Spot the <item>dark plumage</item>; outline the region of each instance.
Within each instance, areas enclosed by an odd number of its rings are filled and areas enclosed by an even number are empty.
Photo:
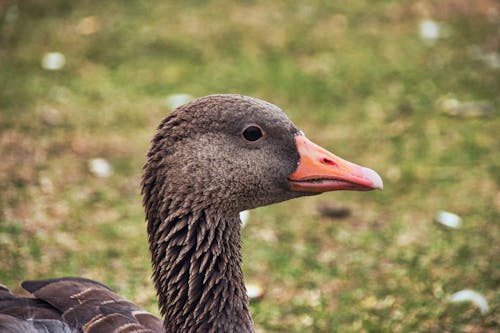
[[[152,142],[144,169],[142,189],[153,269],[153,277],[159,297],[159,303],[164,322],[116,295],[104,285],[87,279],[71,278],[24,282],[23,287],[32,294],[31,298],[15,297],[5,288],[0,289],[0,332],[64,332],[81,331],[90,333],[105,332],[173,332],[254,332],[253,324],[250,316],[241,267],[240,222],[238,213],[243,210],[304,196],[338,189],[367,190],[382,187],[382,182],[376,173],[343,160],[308,141],[278,107],[264,101],[240,95],[212,95],[195,100],[175,110],[162,121]]]

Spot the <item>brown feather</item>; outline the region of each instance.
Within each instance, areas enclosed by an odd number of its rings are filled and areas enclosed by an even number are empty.
[[[241,266],[241,243],[239,211],[291,199],[306,194],[290,191],[287,178],[296,168],[299,158],[294,138],[299,131],[278,107],[264,101],[241,95],[213,95],[198,99],[178,108],[161,121],[148,153],[142,180],[142,190],[155,286],[158,292],[160,309],[165,319],[163,322],[139,307],[125,300],[100,283],[82,278],[65,278],[23,282],[23,286],[35,298],[25,298],[12,295],[6,288],[0,287],[0,323],[22,332],[20,325],[29,324],[28,318],[41,318],[33,320],[33,332],[43,332],[36,327],[46,319],[56,333],[67,333],[69,328],[86,333],[166,332],[170,333],[211,332],[254,332]],[[259,126],[265,134],[265,139],[251,144],[242,137],[243,129],[255,125]]]

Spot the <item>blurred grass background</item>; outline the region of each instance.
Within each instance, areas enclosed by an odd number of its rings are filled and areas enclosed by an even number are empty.
[[[365,193],[338,192],[253,210],[244,233],[244,268],[247,282],[264,287],[264,298],[252,303],[252,314],[259,332],[497,332],[500,322],[500,155],[498,109],[500,102],[500,4],[496,0],[321,1],[128,1],[0,0],[0,282],[17,291],[20,280],[76,274],[104,282],[128,298],[157,314],[155,295],[150,279],[150,267],[139,187],[144,156],[157,123],[170,111],[165,102],[166,96],[182,92],[195,96],[232,92],[258,97],[278,104],[309,137],[342,157],[378,170],[385,182],[385,191]],[[490,311],[483,315],[472,303],[449,303],[448,296],[462,289],[475,289],[489,301]],[[440,209],[460,214],[464,223],[457,230],[438,225],[433,218]],[[446,115],[447,106],[465,102],[489,116],[467,117]],[[100,178],[89,172],[89,160],[104,157],[113,167],[112,176]],[[65,66],[58,70],[45,70],[40,63],[47,52],[61,52],[65,57]],[[342,218],[332,218],[320,212],[334,209],[351,212]]]

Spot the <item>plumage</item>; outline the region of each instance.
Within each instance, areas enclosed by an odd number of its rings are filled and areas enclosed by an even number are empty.
[[[80,278],[63,278],[23,282],[22,287],[30,293],[30,297],[14,296],[5,287],[0,288],[0,332],[82,332],[86,333],[115,332],[254,332],[241,268],[240,211],[303,196],[341,189],[356,190],[368,190],[382,187],[382,181],[375,172],[343,160],[310,142],[278,107],[262,100],[240,95],[211,95],[193,101],[175,110],[160,123],[147,156],[142,182],[142,190],[153,271],[153,276],[163,320],[156,318],[141,308],[115,294],[106,286],[91,280]]]
[[[5,288],[0,291],[0,314],[10,317],[0,317],[0,328],[5,328],[1,325],[15,322],[19,326],[22,322],[12,320],[13,317],[31,320],[24,323],[35,332],[75,332],[80,330],[86,333],[99,333],[112,332],[117,327],[135,328],[134,332],[162,332],[162,321],[131,302],[125,300],[113,292],[109,288],[102,284],[88,279],[69,277],[34,281],[24,281],[21,286],[35,298],[14,296]],[[23,332],[20,325],[18,330],[10,330],[14,332]]]

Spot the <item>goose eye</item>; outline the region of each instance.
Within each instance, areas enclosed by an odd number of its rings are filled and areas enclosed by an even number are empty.
[[[242,134],[245,139],[252,142],[256,141],[262,137],[263,135],[261,128],[257,126],[253,125],[248,127],[243,131],[243,133]]]

